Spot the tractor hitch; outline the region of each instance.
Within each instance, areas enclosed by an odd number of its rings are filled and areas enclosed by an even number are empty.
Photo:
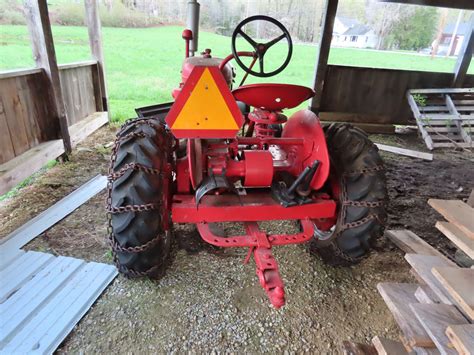
[[[305,220],[301,220],[302,232],[291,235],[284,234],[276,235],[268,235],[260,229],[257,222],[244,222],[247,235],[223,237],[214,234],[211,229],[211,225],[207,223],[198,223],[197,228],[203,240],[210,244],[221,247],[249,247],[249,252],[243,263],[247,264],[252,254],[253,254],[256,266],[256,274],[270,301],[275,308],[281,308],[285,303],[285,298],[284,285],[279,272],[278,265],[271,252],[271,248],[275,245],[298,244],[307,242],[314,236],[314,223],[306,218]]]

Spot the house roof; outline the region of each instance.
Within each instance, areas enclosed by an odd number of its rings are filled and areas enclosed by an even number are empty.
[[[358,24],[350,28],[341,35],[350,36],[355,36],[364,35],[370,31],[371,29],[370,27],[362,24]]]
[[[359,22],[357,19],[345,17],[338,16],[336,17],[344,26],[349,28],[359,24]]]
[[[468,32],[469,26],[470,24],[467,22],[463,22],[465,23],[460,23],[458,28],[457,33],[459,35],[464,35]],[[456,25],[455,23],[451,23],[446,25],[443,31],[444,34],[448,34],[452,35],[454,31]]]

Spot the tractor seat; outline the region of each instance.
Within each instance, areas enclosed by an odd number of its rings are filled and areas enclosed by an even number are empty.
[[[279,110],[294,108],[306,100],[314,96],[315,92],[310,88],[298,85],[286,84],[279,84],[268,83],[264,84],[251,84],[242,86],[232,91],[235,100],[243,102],[247,105],[271,111],[281,111]]]

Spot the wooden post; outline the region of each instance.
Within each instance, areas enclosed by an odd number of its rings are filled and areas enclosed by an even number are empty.
[[[454,74],[453,87],[462,87],[463,83],[473,56],[474,40],[474,13],[470,20],[470,25],[468,30],[465,35],[462,46],[461,50],[459,53],[457,62],[454,69]]]
[[[335,18],[338,4],[338,0],[326,0],[326,5],[323,23],[322,26],[317,58],[316,62],[314,84],[314,89],[316,93],[311,102],[311,110],[317,113],[319,113],[324,85],[324,82],[327,70],[328,59],[332,37]]]
[[[96,85],[100,86],[94,90],[100,90],[101,101],[98,105],[98,111],[108,111],[108,96],[106,84],[104,58],[102,40],[101,25],[99,13],[99,5],[97,0],[84,0],[85,6],[86,21],[88,28],[89,39],[92,56],[98,63],[98,81],[94,80]],[[110,120],[110,113],[109,118]]]
[[[71,152],[71,142],[68,127],[68,121],[62,94],[58,68],[47,5],[46,0],[25,0],[24,3],[25,14],[30,35],[33,54],[36,65],[44,70],[47,76],[48,86],[45,93],[50,96],[53,110],[53,114],[59,121],[61,136],[63,140],[66,154]]]

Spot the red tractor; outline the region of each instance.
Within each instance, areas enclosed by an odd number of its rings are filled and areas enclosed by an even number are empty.
[[[145,276],[156,278],[162,275],[169,259],[173,223],[195,223],[202,240],[218,247],[248,247],[246,263],[253,254],[259,281],[275,308],[285,305],[284,286],[272,253],[272,246],[310,242],[310,250],[332,265],[348,265],[358,262],[368,253],[376,239],[382,235],[386,218],[385,208],[386,192],[384,169],[377,149],[364,132],[347,124],[332,124],[323,128],[316,114],[308,110],[301,110],[288,117],[282,111],[293,108],[315,95],[311,88],[286,84],[258,84],[242,85],[249,74],[258,77],[269,77],[279,73],[289,64],[292,54],[292,42],[289,32],[279,21],[265,16],[253,16],[241,22],[234,31],[232,38],[232,54],[224,59],[212,58],[208,49],[200,56],[188,57],[189,40],[193,39],[191,31],[185,30],[182,37],[186,40],[186,56],[182,69],[182,83],[173,93],[174,103],[136,109],[140,117],[127,122],[118,133],[111,160],[108,193],[108,208],[111,231],[110,238],[115,260],[120,272],[130,276]],[[277,27],[282,34],[265,43],[255,40],[244,30],[254,21],[264,21]],[[294,220],[301,226],[292,234],[269,234],[259,228],[258,222],[272,220]],[[271,46],[286,40],[288,52],[280,67],[270,72],[266,72],[266,55]],[[220,222],[240,222],[246,227],[243,235],[221,235],[213,226]],[[234,71],[229,62],[233,58],[245,72],[241,85],[233,90]],[[239,36],[248,42],[254,50],[245,52],[237,50],[236,45]]]

